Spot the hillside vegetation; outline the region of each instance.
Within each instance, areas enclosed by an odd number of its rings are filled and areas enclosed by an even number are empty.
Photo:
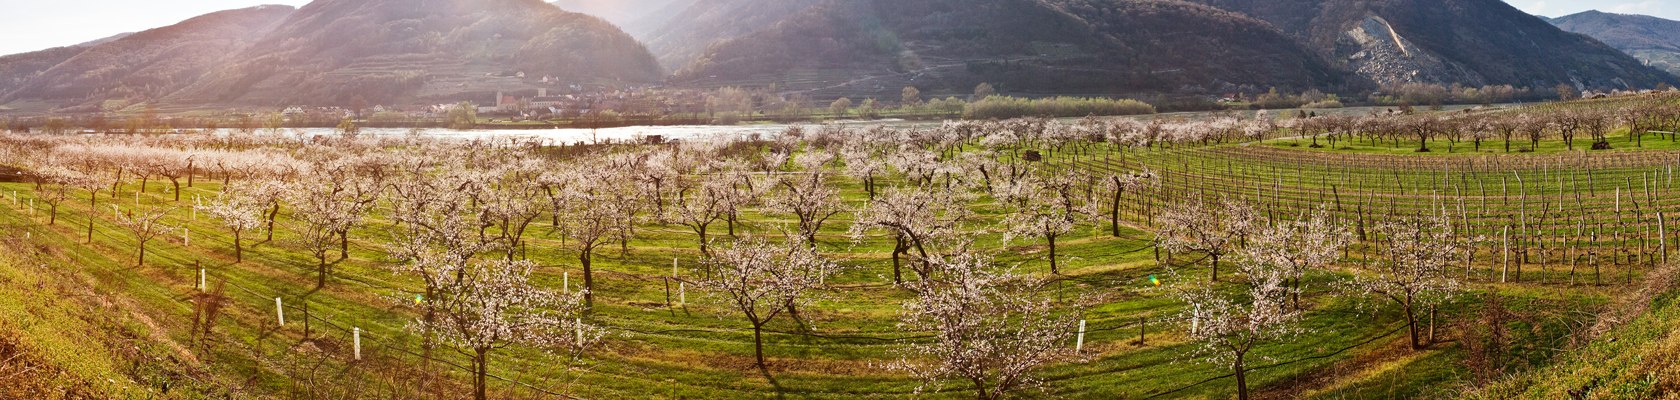
[[[1356,73],[1380,85],[1414,82],[1475,86],[1507,84],[1519,87],[1548,88],[1561,84],[1591,88],[1649,88],[1661,83],[1675,84],[1678,79],[1588,37],[1567,32],[1503,2],[1478,0],[1192,0],[1264,19],[1296,38],[1327,59],[1337,60],[1338,69]]]
[[[1551,365],[1529,372],[1519,373],[1468,393],[1466,399],[1628,399],[1672,399],[1680,397],[1680,289],[1675,272],[1680,269],[1672,265],[1646,279],[1642,288],[1623,294],[1600,314],[1596,321],[1577,343],[1579,347],[1562,356]]]
[[[171,102],[220,105],[351,104],[359,96],[367,105],[435,100],[448,103],[465,93],[492,94],[499,90],[535,89],[534,83],[545,77],[581,84],[604,82],[645,83],[658,81],[662,73],[650,54],[628,35],[599,18],[564,11],[537,0],[318,0],[300,9],[255,44],[236,53],[229,64],[206,75],[200,82],[170,97]]]
[[[1680,74],[1680,22],[1650,16],[1617,14],[1589,11],[1549,20],[1554,24],[1565,30],[1590,36],[1627,53],[1651,65],[1665,70],[1672,74]]]
[[[889,94],[911,84],[931,93],[966,93],[980,82],[990,82],[1012,93],[1097,95],[1141,92],[1164,93],[1183,92],[1201,93],[1275,86],[1285,88],[1340,88],[1346,82],[1321,59],[1267,24],[1241,15],[1181,2],[994,0],[980,2],[940,0],[872,1],[827,1],[790,17],[770,28],[723,42],[708,49],[698,60],[675,73],[677,82],[700,85],[716,85],[742,81],[777,83],[781,87],[813,93],[818,97]]]
[[[192,84],[205,73],[228,62],[228,55],[246,48],[295,10],[288,6],[262,6],[214,13],[187,20],[171,26],[144,31],[83,49],[74,55],[32,76],[17,78],[17,86],[0,86],[0,103],[23,100],[46,102],[69,107],[81,106],[78,111],[101,111],[98,106],[107,99],[155,100]],[[27,71],[11,71],[15,74]]]

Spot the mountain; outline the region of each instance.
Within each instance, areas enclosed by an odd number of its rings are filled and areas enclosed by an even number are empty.
[[[644,32],[637,29],[648,26],[650,22],[662,24],[663,21],[646,21],[646,19],[662,10],[681,7],[692,4],[697,0],[556,0],[549,3],[567,11],[595,16],[614,24],[633,36],[640,36]]]
[[[1680,74],[1680,22],[1650,16],[1617,14],[1595,11],[1594,10],[1549,20],[1555,25],[1564,30],[1593,37],[1612,47],[1627,53],[1649,64],[1674,74]]]
[[[1498,0],[1193,0],[1262,19],[1293,36],[1345,71],[1351,71],[1380,84],[1411,82],[1471,85],[1508,84],[1520,87],[1548,88],[1563,82],[1585,88],[1649,88],[1661,83],[1676,83],[1675,76],[1643,65],[1640,61],[1588,37],[1564,31]]]
[[[173,25],[82,45],[14,56],[31,61],[15,63],[15,70],[0,71],[0,76],[13,76],[12,85],[6,85],[0,103],[21,101],[49,103],[56,107],[98,104],[102,100],[115,98],[138,99],[155,99],[186,86],[208,70],[218,66],[223,57],[253,42],[270,28],[295,10],[287,6],[261,6],[213,13],[190,19]],[[32,69],[37,70],[32,77],[18,78]],[[37,69],[50,63],[50,68]]]
[[[733,39],[770,28],[796,14],[810,9],[822,0],[686,0],[673,3],[644,17],[630,30],[643,32],[640,36],[652,52],[668,70],[677,70],[695,61],[714,45],[726,40]]]
[[[1178,1],[1122,0],[824,0],[779,20],[773,17],[787,10],[772,7],[781,0],[731,0],[700,3],[706,5],[732,4],[737,7],[712,11],[745,10],[734,18],[756,20],[755,11],[768,10],[763,29],[711,44],[700,57],[676,73],[674,82],[703,86],[769,83],[821,97],[861,95],[894,98],[901,87],[913,85],[930,94],[965,94],[980,82],[989,82],[1010,93],[1099,95],[1144,92],[1165,93],[1318,88],[1344,88],[1352,84],[1317,55],[1266,23],[1240,14]]]
[[[133,33],[124,33],[80,44],[12,55],[0,56],[0,96],[12,90],[41,73],[95,46],[117,40],[128,36]]]
[[[600,18],[565,11],[537,0],[317,0],[297,10],[260,40],[236,53],[226,65],[202,77],[199,82],[165,99],[170,103],[263,106],[295,104],[327,105],[382,104],[461,100],[464,95],[486,97],[498,91],[531,90],[558,82],[569,84],[627,84],[660,82],[663,73],[651,55],[634,39]]]

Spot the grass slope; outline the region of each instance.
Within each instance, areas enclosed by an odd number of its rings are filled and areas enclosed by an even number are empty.
[[[46,205],[36,202],[28,184],[0,184],[0,224],[10,227],[0,237],[44,255],[32,263],[50,268],[8,270],[39,275],[51,270],[81,277],[86,292],[115,298],[114,323],[77,322],[57,307],[25,312],[32,303],[69,308],[82,298],[29,289],[31,280],[17,277],[24,294],[5,314],[60,315],[49,322],[3,330],[25,337],[94,341],[30,344],[36,355],[75,372],[60,388],[91,380],[113,379],[114,390],[160,390],[195,385],[213,396],[368,398],[449,397],[466,381],[463,356],[441,349],[432,367],[423,365],[417,338],[404,327],[416,316],[407,304],[418,284],[388,272],[382,246],[391,223],[376,213],[352,234],[349,258],[333,261],[327,286],[316,290],[314,261],[299,248],[284,211],[272,240],[247,232],[244,263],[234,263],[230,236],[214,219],[189,212],[194,196],[212,197],[222,188],[203,178],[176,203],[155,181],[147,193],[133,183],[102,193],[91,210],[84,193],[75,193],[49,227]],[[538,397],[549,391],[589,398],[970,398],[962,384],[930,388],[907,376],[882,369],[905,341],[926,340],[922,332],[902,332],[897,323],[898,306],[909,294],[890,284],[890,238],[876,237],[854,243],[844,235],[852,216],[843,213],[824,227],[819,249],[852,269],[831,280],[826,300],[804,311],[805,325],[783,318],[771,324],[765,348],[771,358],[770,377],[753,368],[751,333],[746,323],[720,303],[689,287],[686,307],[666,308],[666,277],[675,258],[687,277],[699,256],[694,235],[680,226],[651,224],[639,227],[627,253],[605,248],[596,254],[597,310],[593,319],[613,332],[606,348],[575,364],[520,346],[496,352],[492,361],[493,390],[506,397]],[[1204,279],[1206,268],[1189,254],[1162,265],[1149,250],[1146,209],[1127,210],[1128,225],[1114,238],[1101,226],[1084,225],[1060,241],[1064,276],[1047,275],[1043,246],[1029,241],[1003,242],[998,232],[980,232],[978,246],[1001,253],[999,261],[1056,281],[1053,286],[1065,298],[1091,295],[1097,303],[1086,311],[1090,361],[1052,366],[1041,371],[1047,387],[1025,396],[1059,398],[1226,398],[1232,393],[1228,370],[1188,359],[1182,323],[1171,319],[1183,306],[1145,280],[1175,270],[1188,280]],[[1345,278],[1350,269],[1311,274],[1307,281],[1308,336],[1256,350],[1251,386],[1281,397],[1304,395],[1322,398],[1433,397],[1464,382],[1453,339],[1423,353],[1402,349],[1398,310],[1367,298],[1336,296],[1331,282]],[[1363,201],[1405,211],[1432,203],[1416,189],[1436,180],[1431,169],[1392,170],[1392,160],[1334,159],[1335,168],[1297,161],[1316,154],[1277,148],[1220,146],[1183,150],[1122,154],[1056,152],[1047,156],[1066,167],[1107,168],[1142,162],[1167,176],[1166,186],[1180,191],[1209,190],[1248,194],[1264,182],[1264,203],[1285,213],[1328,202],[1320,180],[1363,173],[1376,176]],[[1559,263],[1530,268],[1525,280],[1497,284],[1490,253],[1482,253],[1474,270],[1465,272],[1479,291],[1496,291],[1535,310],[1576,312],[1600,305],[1614,286],[1573,286]],[[190,243],[178,233],[151,243],[146,265],[134,266],[134,240],[111,222],[112,205],[129,210],[136,205],[175,208],[167,223],[192,231]],[[553,288],[580,281],[574,253],[540,223],[529,236],[526,255],[542,266],[535,281]],[[222,286],[230,306],[212,335],[201,337],[191,332],[197,265],[208,269],[211,287]],[[1567,330],[1566,318],[1538,318],[1517,339],[1540,344],[1526,360],[1543,360]],[[1619,178],[1647,172],[1643,167],[1601,170],[1582,206],[1608,208]],[[107,336],[148,338],[140,356],[51,356],[62,349],[119,349]],[[788,218],[748,210],[738,234],[770,234]],[[836,179],[848,204],[859,205],[867,198],[857,181]],[[1468,315],[1477,308],[1474,296],[1466,296],[1441,310],[1443,316]],[[994,205],[980,203],[975,227],[988,226],[1002,217]],[[350,360],[351,328],[362,331],[364,360]],[[288,325],[275,327],[274,297],[285,300]],[[1616,280],[1645,272],[1628,267],[1608,270]],[[130,365],[194,373],[133,372]],[[1242,173],[1225,175],[1230,160],[1242,161]],[[1497,179],[1510,173],[1493,169],[1475,177]],[[1139,319],[1146,321],[1144,343],[1137,343]],[[62,338],[65,332],[96,332],[85,337]],[[95,228],[91,242],[84,237],[90,221]],[[1530,187],[1537,194],[1558,190]]]
[[[1526,373],[1518,374],[1465,394],[1468,399],[1659,399],[1680,399],[1680,290],[1676,289],[1675,270],[1671,265],[1664,274],[1657,274],[1639,291],[1623,295],[1612,310],[1602,315],[1594,331],[1599,334],[1591,342],[1560,357],[1554,364]]]

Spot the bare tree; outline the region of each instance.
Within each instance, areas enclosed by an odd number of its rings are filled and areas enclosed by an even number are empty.
[[[1047,244],[1050,269],[1053,274],[1059,274],[1056,242],[1058,238],[1072,231],[1075,221],[1089,215],[1083,203],[1076,204],[1071,193],[1064,190],[1057,190],[1058,186],[1053,183],[1044,182],[1034,179],[1019,180],[1018,191],[1002,199],[1011,206],[1011,213],[1000,223],[1005,227],[1004,238],[1005,243],[1019,237],[1045,238]]]
[[[1149,171],[1134,173],[1110,173],[1102,179],[1103,188],[1111,194],[1109,208],[1109,220],[1112,236],[1117,237],[1121,236],[1120,225],[1121,203],[1124,195],[1128,192],[1142,188],[1149,187],[1155,183],[1155,176]]]
[[[518,255],[524,236],[532,223],[546,211],[551,204],[540,181],[543,171],[551,169],[551,165],[529,160],[503,166],[487,173],[483,178],[486,192],[481,196],[482,206],[479,214],[484,226],[493,227],[498,238],[504,245],[505,259],[512,261]]]
[[[390,215],[397,225],[390,230],[391,238],[387,248],[394,263],[388,266],[393,272],[418,278],[425,286],[419,305],[423,311],[418,324],[422,334],[424,356],[430,362],[436,341],[436,331],[446,304],[441,301],[449,291],[462,287],[466,275],[458,272],[468,269],[471,262],[480,254],[494,249],[497,244],[480,234],[481,223],[468,203],[466,193],[460,190],[463,178],[450,174],[439,175],[420,166],[423,161],[407,172],[415,175],[401,179],[394,185]]]
[[[223,225],[232,233],[234,240],[233,245],[237,262],[242,262],[242,236],[244,232],[255,229],[261,226],[261,204],[254,198],[242,191],[222,192],[208,203],[201,201],[195,207],[221,220]]]
[[[733,208],[732,202],[737,200],[732,193],[731,182],[710,175],[697,178],[685,177],[679,181],[679,188],[676,200],[667,209],[666,219],[689,228],[698,236],[699,248],[703,254],[711,255],[709,229],[712,224],[727,217]]]
[[[840,152],[844,165],[843,171],[846,175],[860,180],[869,196],[870,201],[874,199],[877,193],[877,186],[876,177],[887,172],[887,166],[879,154],[866,144],[862,143],[849,144]]]
[[[418,320],[411,324],[414,329],[438,333],[441,341],[472,360],[474,380],[474,398],[480,400],[486,399],[491,351],[517,344],[568,351],[572,358],[578,357],[589,344],[597,341],[605,334],[602,329],[581,322],[583,291],[570,294],[560,294],[539,288],[530,282],[530,274],[535,265],[529,261],[493,260],[473,263],[462,269],[451,272],[461,276],[440,288],[436,307],[443,317],[432,321]]]
[[[317,289],[325,287],[329,273],[328,255],[338,244],[338,232],[349,229],[346,225],[351,223],[351,208],[353,203],[339,199],[336,185],[307,181],[300,181],[286,185],[282,198],[293,206],[294,211],[291,219],[297,242],[316,260]]]
[[[144,265],[146,246],[148,242],[171,232],[174,228],[161,222],[174,208],[155,207],[149,210],[131,209],[125,212],[118,212],[115,221],[117,225],[126,229],[133,234],[136,241],[136,248],[137,258],[136,267]]]
[[[553,203],[558,207],[554,211],[558,218],[560,233],[569,239],[566,244],[578,252],[578,259],[584,273],[584,286],[587,291],[593,291],[593,254],[596,249],[616,238],[622,240],[620,233],[628,230],[633,221],[625,219],[621,207],[634,206],[622,200],[633,198],[620,193],[631,189],[623,186],[618,176],[603,171],[574,171],[568,174],[558,175],[551,179],[571,181],[559,193],[560,201]],[[593,307],[593,295],[586,293],[584,299],[586,307]]]
[[[1247,204],[1235,201],[1227,201],[1216,206],[1200,198],[1193,200],[1181,201],[1167,209],[1160,218],[1161,228],[1158,233],[1160,246],[1170,252],[1199,252],[1211,259],[1211,280],[1219,281],[1218,269],[1220,260],[1237,249],[1240,240],[1251,230],[1256,219],[1254,212]]]
[[[1260,227],[1250,242],[1236,253],[1248,263],[1260,263],[1289,269],[1286,274],[1292,281],[1284,282],[1290,286],[1294,307],[1300,308],[1300,293],[1305,290],[1301,285],[1301,278],[1311,270],[1328,268],[1340,259],[1343,249],[1352,242],[1352,235],[1345,227],[1336,223],[1328,210],[1321,208],[1313,213],[1293,221],[1281,222],[1269,227]]]
[[[1401,217],[1378,225],[1376,230],[1383,249],[1379,267],[1367,273],[1357,274],[1351,284],[1355,289],[1371,295],[1378,295],[1388,298],[1403,309],[1414,349],[1425,348],[1417,324],[1419,310],[1434,306],[1459,290],[1460,283],[1449,274],[1449,267],[1462,253],[1462,248],[1454,233],[1450,217],[1442,215]]]
[[[1076,356],[1068,342],[1076,332],[1077,312],[1058,312],[1057,306],[1042,293],[1040,283],[1008,271],[1000,271],[985,257],[965,253],[933,261],[936,277],[906,285],[918,295],[905,304],[901,326],[904,330],[933,332],[934,340],[912,343],[901,351],[902,358],[890,365],[895,369],[905,371],[929,382],[938,382],[950,379],[961,380],[973,384],[978,399],[1000,399],[1015,391],[1036,386],[1042,382],[1031,374],[1036,368]]]
[[[1242,258],[1237,264],[1244,288],[1241,292],[1218,290],[1212,282],[1181,292],[1180,297],[1188,304],[1184,316],[1192,321],[1188,334],[1197,345],[1194,354],[1210,363],[1231,368],[1236,378],[1239,399],[1249,400],[1246,374],[1249,369],[1246,363],[1251,351],[1269,341],[1280,341],[1302,333],[1298,325],[1302,312],[1288,305],[1291,296],[1298,294],[1299,290],[1289,286],[1290,280],[1298,280],[1300,276],[1296,269],[1271,257]],[[1265,230],[1254,238],[1254,245],[1265,247],[1295,244],[1296,236],[1288,229]]]
[[[703,264],[708,270],[707,278],[700,282],[701,286],[712,291],[717,298],[742,314],[753,327],[757,365],[762,369],[766,368],[763,350],[762,330],[764,326],[785,311],[796,308],[791,306],[811,301],[807,293],[819,287],[826,277],[836,271],[836,266],[822,258],[811,248],[796,244],[772,245],[760,240],[746,239],[735,243],[731,248],[719,250]]]
[[[890,231],[896,240],[892,256],[895,282],[903,282],[901,271],[901,258],[910,254],[913,249],[917,254],[911,269],[924,279],[932,272],[932,256],[938,251],[936,247],[951,239],[958,233],[960,224],[969,214],[966,204],[966,194],[936,187],[919,186],[906,188],[894,188],[886,191],[859,211],[850,232],[854,240],[863,240],[871,230],[882,229]]]
[[[37,185],[36,198],[47,204],[49,208],[49,225],[55,225],[59,208],[70,196],[70,188],[87,184],[78,184],[79,179],[86,179],[80,173],[66,168],[55,166],[49,166],[36,173]],[[100,185],[95,180],[92,185]]]
[[[824,170],[825,160],[833,158],[821,155],[803,156],[798,158],[799,163],[805,166],[805,173],[784,175],[778,181],[782,190],[770,200],[770,206],[773,211],[794,216],[799,220],[798,233],[807,246],[816,246],[816,235],[826,221],[842,211],[843,205],[840,201],[838,190],[826,182],[827,175]]]

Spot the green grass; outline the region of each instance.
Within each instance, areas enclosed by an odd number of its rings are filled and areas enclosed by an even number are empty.
[[[1646,286],[1657,295],[1653,298],[1624,294],[1619,307],[1649,307],[1649,311],[1633,314],[1639,316],[1562,356],[1551,365],[1513,375],[1468,393],[1467,399],[1545,399],[1566,398],[1607,399],[1640,399],[1673,398],[1680,383],[1680,333],[1680,299],[1671,282]]]
[[[1476,144],[1467,137],[1455,143],[1445,138],[1434,138],[1428,142],[1429,152],[1419,152],[1420,144],[1417,139],[1379,140],[1374,142],[1367,138],[1352,140],[1339,140],[1334,146],[1324,137],[1318,138],[1319,148],[1310,147],[1314,141],[1310,138],[1279,139],[1267,141],[1265,145],[1294,149],[1336,154],[1362,154],[1430,156],[1465,156],[1515,154],[1534,154],[1538,155],[1583,152],[1599,153],[1625,151],[1680,150],[1680,141],[1672,140],[1664,135],[1646,134],[1639,138],[1631,137],[1625,129],[1605,137],[1612,145],[1612,150],[1591,150],[1592,139],[1584,135],[1575,139],[1571,150],[1569,143],[1559,138],[1544,138],[1536,145],[1524,137],[1513,137],[1507,153],[1503,138],[1486,139],[1482,142],[1478,151]]]
[[[350,257],[335,261],[327,287],[314,291],[314,261],[296,246],[285,209],[272,242],[247,232],[245,262],[233,263],[231,236],[207,215],[193,219],[187,207],[193,196],[212,197],[222,188],[205,178],[175,204],[156,182],[140,199],[145,206],[177,206],[168,223],[192,230],[190,247],[177,235],[151,243],[146,266],[133,266],[133,239],[110,223],[110,204],[132,208],[137,184],[124,185],[114,199],[105,191],[91,214],[81,192],[61,207],[58,224],[46,227],[45,204],[26,209],[32,186],[0,183],[0,193],[20,192],[23,203],[0,198],[0,223],[30,230],[26,241],[13,229],[6,237],[55,252],[46,262],[85,275],[90,290],[127,301],[153,343],[191,348],[200,361],[191,367],[260,395],[286,397],[310,393],[332,397],[420,397],[419,340],[404,327],[416,314],[406,302],[419,284],[388,272],[381,243],[392,223],[376,213],[352,233]],[[751,368],[752,347],[749,326],[723,305],[690,286],[686,308],[666,309],[665,281],[675,257],[688,278],[699,257],[695,235],[678,225],[641,225],[627,255],[613,245],[596,252],[597,306],[593,321],[613,331],[608,344],[575,366],[534,349],[515,347],[495,352],[490,372],[502,377],[587,398],[750,398],[784,396],[803,398],[970,398],[961,383],[938,393],[916,395],[920,382],[880,366],[896,358],[903,339],[925,334],[900,331],[897,307],[911,295],[890,285],[890,239],[881,236],[855,242],[844,235],[852,217],[848,212],[825,224],[818,248],[848,267],[805,315],[814,335],[800,334],[801,325],[785,317],[770,324],[766,343],[772,379]],[[1149,248],[1149,201],[1130,196],[1121,236],[1109,236],[1106,224],[1084,224],[1059,241],[1063,276],[1049,276],[1042,244],[1024,240],[1003,244],[999,232],[975,231],[978,248],[1000,254],[999,262],[1051,280],[1057,295],[1071,300],[1084,293],[1100,300],[1087,308],[1089,361],[1050,366],[1040,371],[1046,388],[1025,396],[1053,398],[1226,398],[1234,393],[1225,368],[1188,359],[1182,324],[1166,321],[1183,307],[1164,290],[1147,286],[1145,277],[1176,271],[1192,284],[1208,275],[1196,256],[1182,255],[1169,265],[1158,264]],[[1393,350],[1403,334],[1395,307],[1372,299],[1338,296],[1330,289],[1347,271],[1318,272],[1308,277],[1309,335],[1257,349],[1250,385],[1258,390],[1300,391],[1324,398],[1429,397],[1463,381],[1452,342],[1421,353]],[[1439,180],[1428,170],[1393,171],[1354,162],[1324,167],[1296,160],[1322,156],[1287,148],[1221,146],[1175,150],[1121,154],[1098,148],[1052,153],[1054,166],[1133,169],[1141,163],[1168,176],[1164,189],[1246,195],[1261,187],[1259,200],[1286,215],[1326,203],[1327,179],[1354,171],[1368,178],[1377,197],[1345,200],[1346,216],[1356,206],[1420,209],[1431,203],[1420,187]],[[1601,305],[1608,289],[1565,285],[1568,276],[1558,264],[1530,268],[1522,282],[1493,284],[1492,250],[1482,251],[1472,272],[1477,290],[1496,290],[1518,301],[1539,301],[1569,313]],[[196,264],[209,270],[212,284],[226,280],[232,304],[227,317],[208,340],[196,340],[190,331]],[[566,272],[575,288],[582,280],[575,259],[541,219],[528,236],[528,257],[541,265],[536,281],[557,289]],[[1614,189],[1647,167],[1601,170],[1597,180],[1566,186],[1594,191],[1578,206],[1608,208]],[[738,234],[768,235],[791,219],[749,209]],[[364,362],[348,361],[350,327],[363,329]],[[1524,338],[1550,342],[1560,337],[1558,315]],[[836,179],[847,203],[857,206],[867,198],[856,181]],[[537,394],[525,386],[493,379],[493,389],[511,397]],[[971,227],[985,227],[1001,218],[996,210],[980,204]],[[1502,198],[1474,210],[1486,214],[1525,209]],[[288,325],[274,328],[274,296],[287,301]],[[312,345],[303,347],[302,303],[310,304]],[[94,363],[81,376],[124,376],[124,371]],[[55,319],[37,326],[110,331],[110,327],[77,325]],[[458,391],[468,378],[464,371],[449,369],[444,382]],[[1462,300],[1445,310],[1445,315],[1466,315],[1476,306]],[[1146,344],[1136,345],[1138,318],[1148,318]],[[1522,189],[1534,196],[1562,187],[1548,183]],[[1499,216],[1475,219],[1479,231],[1489,231]],[[443,350],[441,360],[465,366],[462,355]],[[90,216],[96,229],[92,244],[82,238]],[[75,343],[48,343],[37,348],[64,349],[83,347]],[[22,304],[48,304],[53,295],[42,293]],[[1608,273],[1645,273],[1633,267],[1610,267]],[[1483,181],[1509,175],[1507,170],[1477,175]],[[1555,174],[1523,169],[1546,183]],[[158,388],[152,380],[136,379],[132,386]],[[1530,357],[1539,361],[1553,353],[1541,350]],[[1375,363],[1361,361],[1386,355],[1394,359]],[[308,368],[317,361],[332,373]],[[722,222],[712,230],[726,240]],[[1297,386],[1302,378],[1324,383]],[[78,363],[72,356],[53,363]]]

